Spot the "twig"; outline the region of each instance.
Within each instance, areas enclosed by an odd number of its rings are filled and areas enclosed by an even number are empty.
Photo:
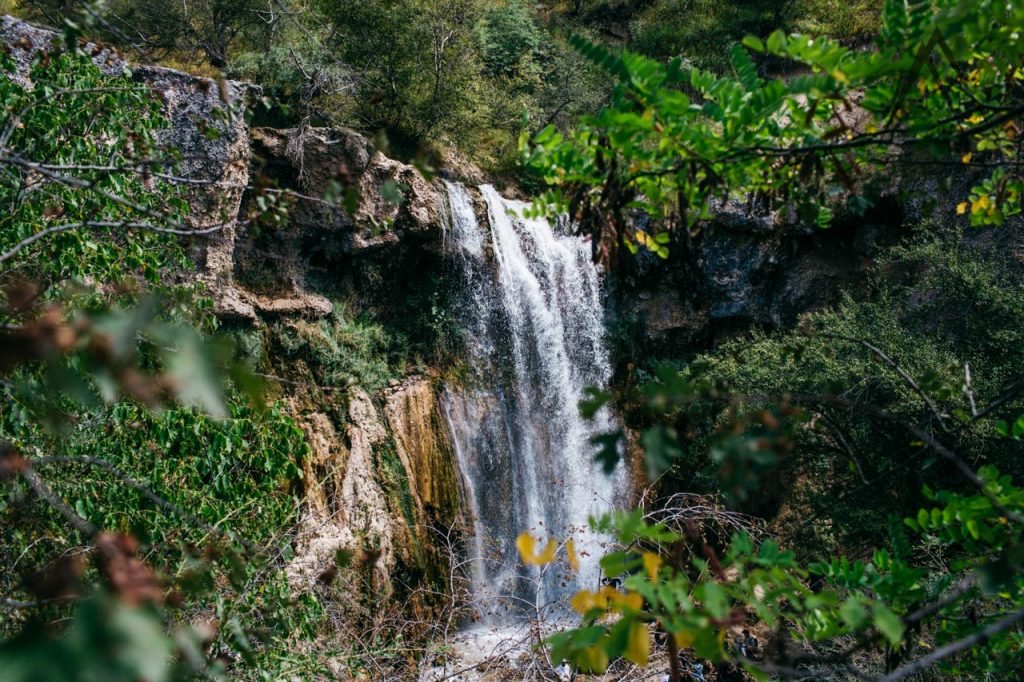
[[[972,417],[976,419],[978,416],[978,411],[972,387],[972,380],[969,363],[965,362],[964,365],[964,373],[965,377],[964,382],[964,392],[970,404]]]
[[[24,239],[9,250],[0,255],[0,263],[5,262],[16,255],[25,248],[49,235],[83,228],[96,229],[109,229],[113,228],[138,229],[157,233],[181,236],[202,236],[211,234],[227,227],[231,223],[224,223],[205,228],[193,229],[184,229],[160,227],[152,224],[123,221],[85,221],[52,226],[44,229]]]
[[[45,501],[65,518],[70,525],[84,535],[91,538],[98,533],[99,528],[77,513],[58,495],[45,483],[38,476],[30,463],[26,462],[21,469],[19,473],[36,495]]]
[[[955,588],[946,595],[937,601],[925,606],[906,616],[903,620],[906,625],[910,625],[921,621],[927,618],[958,601],[962,596],[968,592],[975,586],[978,577],[976,573],[971,573],[960,581]]]
[[[881,678],[879,682],[896,682],[927,669],[936,663],[963,650],[968,649],[987,640],[993,636],[1013,627],[1024,619],[1024,608],[1009,614],[1004,618],[968,636],[939,648],[927,655],[895,670],[891,673]]]
[[[878,347],[864,339],[829,333],[818,333],[811,335],[823,338],[845,341],[858,344],[869,350],[899,374],[911,389],[917,392],[935,416],[942,430],[948,433],[948,429],[944,418],[936,403],[921,387],[912,376],[888,355]]]

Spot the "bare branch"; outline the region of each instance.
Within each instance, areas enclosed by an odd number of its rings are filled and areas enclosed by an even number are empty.
[[[869,350],[900,375],[907,385],[919,395],[934,415],[943,431],[948,432],[948,428],[942,413],[934,401],[921,387],[911,375],[881,349],[865,339],[830,333],[817,333],[812,335],[823,338],[845,341],[858,344]]]
[[[1024,608],[1011,613],[1004,618],[966,637],[938,648],[928,655],[907,664],[880,679],[880,682],[895,682],[928,669],[936,663],[964,650],[968,649],[984,642],[994,636],[1013,627],[1024,620]]]
[[[37,475],[31,464],[26,462],[19,473],[36,495],[46,502],[63,516],[71,526],[87,537],[94,537],[99,532],[99,528],[78,514]]]

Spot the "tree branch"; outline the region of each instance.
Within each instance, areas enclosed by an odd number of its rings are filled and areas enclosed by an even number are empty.
[[[1010,614],[996,622],[971,635],[946,645],[937,649],[930,654],[897,669],[888,675],[881,678],[879,682],[895,682],[925,670],[940,661],[964,650],[975,646],[1004,631],[1013,627],[1024,620],[1024,608]]]

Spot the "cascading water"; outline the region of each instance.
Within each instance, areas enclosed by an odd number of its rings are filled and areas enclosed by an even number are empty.
[[[593,420],[582,419],[578,405],[587,386],[605,386],[612,372],[604,345],[600,277],[584,241],[553,229],[546,220],[520,217],[527,204],[503,199],[490,185],[479,188],[488,208],[489,227],[480,225],[469,193],[463,186],[449,183],[450,229],[446,248],[457,263],[465,294],[462,323],[469,373],[464,386],[446,392],[443,403],[476,532],[469,545],[475,594],[482,617],[490,621],[510,612],[549,609],[581,586],[594,589],[601,578],[598,563],[604,538],[588,531],[588,517],[611,510],[622,473],[606,476],[594,461],[590,436],[610,429],[611,417],[603,412]],[[550,569],[542,576],[521,566],[515,545],[516,536],[525,530],[542,540],[572,538],[581,561],[578,573]]]

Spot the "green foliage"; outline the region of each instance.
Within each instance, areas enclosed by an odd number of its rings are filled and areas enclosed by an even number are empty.
[[[601,560],[605,576],[626,575],[624,593],[582,593],[573,601],[584,623],[549,639],[554,660],[565,657],[584,670],[601,670],[618,656],[646,662],[649,624],[675,635],[676,644],[696,657],[738,662],[757,675],[776,663],[820,675],[841,674],[846,665],[874,676],[885,659],[888,672],[908,673],[910,664],[947,645],[965,653],[935,659],[945,675],[958,678],[1018,676],[1024,582],[1021,578],[1022,476],[1016,421],[1023,410],[1016,349],[1024,339],[1021,280],[1013,256],[1000,245],[972,243],[959,231],[926,226],[877,261],[872,292],[862,300],[847,296],[835,310],[805,315],[798,330],[773,334],[754,332],[689,360],[637,372],[639,387],[622,398],[627,423],[638,429],[649,474],[664,495],[680,490],[723,495],[732,505],[772,520],[773,539],[758,543],[741,534],[728,541],[710,523],[666,527],[653,522],[665,513],[655,508],[599,521],[598,528],[615,532],[619,545]],[[745,660],[729,643],[728,629],[745,625],[788,634],[804,652],[795,658],[766,649],[765,660]],[[622,433],[600,437],[601,458],[616,461]],[[591,415],[613,395],[593,393],[580,409]],[[691,518],[686,507],[669,510],[677,518]],[[868,652],[859,661],[835,651]],[[978,637],[981,627],[992,628],[993,637]]]
[[[260,0],[207,0],[203,2],[153,3],[136,0],[109,0],[102,2],[87,0],[21,0],[23,11],[31,18],[44,21],[54,26],[63,26],[66,20],[79,21],[83,18],[114,38],[130,36],[134,44],[154,56],[171,60],[180,59],[190,64],[204,63],[214,69],[225,69],[237,44],[243,40],[251,42],[263,37],[273,13],[272,8]],[[95,22],[96,17],[102,15],[104,22]]]
[[[620,591],[605,587],[598,592],[580,591],[571,602],[584,619],[579,626],[550,637],[552,661],[568,660],[583,671],[603,673],[611,660],[621,656],[643,666],[649,661],[651,624],[670,635],[679,649],[691,648],[698,659],[734,660],[756,675],[766,670],[728,643],[726,626],[744,624],[749,617],[809,645],[853,636],[854,650],[905,650],[911,657],[970,638],[976,626],[959,614],[976,609],[995,608],[1000,619],[987,640],[977,644],[971,656],[949,665],[940,656],[935,662],[961,674],[1012,677],[1021,665],[1007,655],[1019,645],[1019,635],[1011,631],[1024,616],[1020,522],[1009,523],[1005,514],[1019,514],[1024,507],[1024,491],[992,468],[980,472],[987,495],[939,493],[935,498],[944,506],[923,510],[906,524],[959,554],[953,572],[966,577],[951,591],[952,577],[927,582],[928,568],[897,559],[884,551],[875,551],[871,561],[851,561],[844,557],[801,566],[792,552],[782,550],[772,539],[755,544],[747,534],[735,534],[722,556],[694,535],[688,536],[661,523],[646,521],[639,511],[594,521],[596,529],[615,532],[621,550],[607,554],[600,561],[606,575],[627,575]],[[845,663],[846,655],[831,661],[825,656],[808,660],[813,664]],[[914,670],[909,667],[894,670],[897,680]],[[925,626],[930,644],[920,640],[921,625]],[[681,560],[690,545],[690,562]]]
[[[655,59],[664,60],[680,57],[700,68],[724,74],[731,68],[728,51],[722,48],[749,35],[762,37],[777,29],[792,30],[818,35],[829,35],[845,43],[869,40],[877,34],[880,23],[882,0],[868,0],[840,3],[823,0],[798,0],[794,2],[767,0],[739,3],[723,3],[710,0],[696,0],[686,3],[654,2],[647,8],[640,9],[631,21],[631,36],[626,42],[626,48]]]
[[[223,677],[228,658],[272,671],[294,665],[285,642],[300,633],[311,639],[323,613],[314,599],[290,594],[283,570],[296,517],[296,484],[306,450],[305,437],[279,405],[260,407],[249,370],[231,362],[231,348],[211,340],[210,301],[160,281],[171,271],[187,264],[174,235],[184,232],[185,194],[159,176],[173,167],[177,152],[157,146],[155,133],[167,124],[151,92],[122,75],[103,75],[86,55],[58,50],[37,54],[30,71],[31,90],[8,77],[0,78],[0,96],[6,112],[0,180],[0,196],[8,210],[0,224],[4,253],[0,315],[0,389],[4,396],[0,413],[0,551],[2,604],[0,667],[13,679],[181,679],[193,676]],[[220,373],[230,375],[234,389],[225,389]],[[14,66],[5,52],[0,58],[7,72]],[[202,620],[217,628],[184,625]]]
[[[132,273],[155,283],[161,271],[182,263],[182,253],[174,242],[143,228],[158,213],[171,222],[181,218],[187,208],[179,190],[146,173],[169,162],[155,143],[155,132],[168,125],[151,90],[123,76],[105,77],[86,54],[67,52],[39,54],[27,76],[35,86],[28,89],[14,78],[0,77],[0,108],[4,113],[3,140],[8,151],[0,164],[0,200],[6,208],[0,219],[0,252],[6,256],[5,270],[46,285],[89,276],[103,282],[119,282]],[[10,74],[15,62],[6,55],[0,55],[0,68]],[[28,241],[46,229],[52,234],[37,241]],[[110,167],[124,172],[108,172]]]
[[[318,8],[335,28],[328,43],[341,59],[355,71],[358,90],[353,113],[361,127],[372,129],[384,128],[420,139],[440,129],[456,127],[463,110],[471,108],[468,97],[476,74],[471,31],[479,16],[480,3],[475,0],[456,0],[440,3],[417,0],[325,0],[318,3]]]
[[[407,351],[404,339],[390,333],[381,325],[365,317],[349,317],[342,306],[337,304],[330,319],[311,324],[306,322],[280,323],[273,326],[271,332],[275,347],[287,358],[302,358],[314,370],[317,380],[324,385],[334,387],[359,386],[372,393],[386,386],[389,379],[404,372],[404,363],[395,369],[391,367],[405,361]]]
[[[95,679],[99,680],[144,679],[154,682],[162,682],[170,678],[169,671],[172,651],[161,622],[156,613],[145,607],[131,607],[111,598],[99,597],[81,602],[77,607],[71,626],[62,638],[55,643],[40,626],[28,629],[15,638],[0,645],[0,663],[9,682],[41,682],[49,680]]]
[[[526,64],[534,58],[541,41],[541,34],[527,5],[520,0],[511,0],[489,11],[484,17],[480,25],[479,38],[484,64],[491,75],[509,77],[520,75],[530,67]]]
[[[798,550],[839,549],[887,541],[886,518],[904,515],[907,500],[914,500],[923,478],[935,486],[954,471],[933,451],[911,443],[904,428],[890,419],[845,405],[816,402],[814,397],[840,395],[858,405],[870,405],[905,420],[951,431],[948,441],[973,462],[992,464],[1015,476],[1024,476],[1014,442],[997,437],[999,420],[1012,423],[1024,406],[1014,397],[986,420],[973,416],[1020,379],[1015,350],[1024,340],[1021,282],[1005,252],[964,245],[960,232],[944,233],[924,226],[917,236],[880,258],[871,278],[877,282],[870,294],[858,300],[848,296],[833,310],[805,315],[798,330],[773,334],[754,332],[682,363],[656,365],[648,372],[636,371],[638,390],[623,397],[626,419],[634,426],[657,427],[645,441],[647,468],[673,489],[701,492],[725,492],[750,510],[765,515],[786,514],[778,532]],[[810,403],[794,399],[787,407],[778,403],[786,396],[806,396]],[[614,457],[621,434],[604,451]]]
[[[566,137],[550,127],[531,138],[520,141],[527,168],[541,177],[553,190],[539,199],[539,207],[567,210],[594,239],[596,254],[608,259],[617,247],[658,249],[657,238],[629,222],[629,212],[640,208],[656,219],[654,232],[688,229],[711,216],[713,199],[753,195],[767,207],[792,209],[806,224],[828,225],[839,197],[861,197],[850,205],[853,211],[871,202],[871,171],[890,163],[889,149],[929,152],[953,166],[972,163],[974,153],[991,154],[976,170],[982,176],[958,211],[970,214],[972,224],[1000,224],[1020,212],[1024,181],[1019,175],[1017,139],[1022,111],[1019,65],[1024,55],[1024,41],[1014,27],[1024,22],[1024,7],[1015,2],[944,0],[933,10],[929,3],[887,2],[876,50],[858,51],[828,39],[774,31],[765,42],[753,36],[743,42],[749,49],[801,65],[805,72],[790,79],[762,80],[744,49],[731,50],[733,76],[722,77],[674,59],[666,65],[628,51],[617,54],[578,38],[573,45],[619,81],[610,104]],[[854,98],[869,120],[862,125],[854,125],[846,114],[855,109]]]

